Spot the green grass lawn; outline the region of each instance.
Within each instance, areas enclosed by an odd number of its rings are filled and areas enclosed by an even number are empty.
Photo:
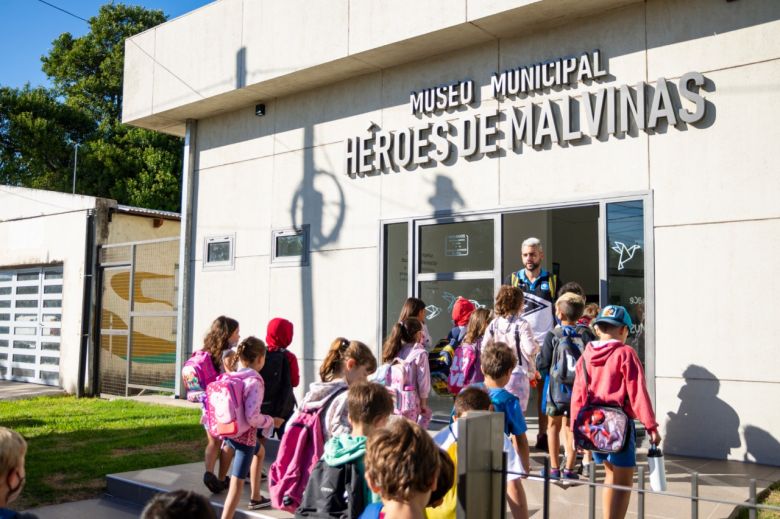
[[[780,481],[773,484],[758,496],[758,503],[774,506],[780,506]],[[759,510],[757,515],[758,519],[780,519],[780,512],[763,510]],[[746,519],[749,517],[747,509],[742,509],[738,515],[738,519]]]
[[[36,399],[0,402],[0,425],[14,429],[24,436],[28,443],[26,462],[27,481],[22,496],[12,505],[16,510],[96,497],[105,492],[105,474],[193,462],[202,460],[206,441],[203,428],[199,423],[201,410],[148,404],[125,400],[112,401],[90,398],[77,399],[73,397],[42,397]]]

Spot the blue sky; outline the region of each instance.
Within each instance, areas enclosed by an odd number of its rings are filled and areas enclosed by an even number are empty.
[[[0,0],[0,50],[0,86],[21,87],[28,82],[33,86],[50,85],[47,78],[41,69],[40,57],[49,53],[52,41],[64,32],[69,32],[75,36],[81,36],[89,30],[87,23],[36,0]],[[127,0],[122,3],[143,6],[150,9],[160,9],[171,18],[179,16],[211,2],[211,0]],[[112,2],[110,0],[46,0],[46,1],[85,19],[96,15],[101,5]]]

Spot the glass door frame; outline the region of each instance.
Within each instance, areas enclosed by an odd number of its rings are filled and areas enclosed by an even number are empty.
[[[379,302],[377,310],[377,337],[380,350],[383,342],[382,327],[384,316],[384,290],[385,224],[408,223],[408,258],[407,293],[416,298],[419,293],[419,282],[424,281],[474,279],[486,279],[488,271],[450,274],[419,274],[419,231],[421,226],[439,223],[452,223],[490,219],[494,219],[494,244],[498,244],[494,251],[494,283],[497,288],[502,282],[501,273],[503,269],[503,245],[502,241],[503,215],[511,213],[526,212],[585,206],[599,206],[598,236],[599,244],[599,302],[602,306],[607,298],[607,225],[606,212],[608,203],[642,200],[643,206],[645,257],[645,332],[645,373],[649,394],[655,401],[656,354],[655,331],[655,277],[653,195],[652,190],[611,194],[604,196],[521,206],[498,207],[487,210],[461,212],[443,215],[421,215],[405,218],[379,220],[379,237],[378,272]]]

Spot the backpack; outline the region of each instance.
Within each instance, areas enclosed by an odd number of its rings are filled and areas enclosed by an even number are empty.
[[[290,375],[290,366],[286,355],[282,350],[276,351],[267,351],[265,364],[260,372],[265,384],[265,392],[261,410],[262,414],[282,418],[286,420],[292,415],[295,404]]]
[[[547,398],[548,406],[558,411],[564,411],[570,404],[576,369],[576,364],[585,348],[584,341],[577,328],[570,326],[564,326],[554,332],[557,340],[553,350],[549,374],[550,378]]]
[[[217,371],[214,367],[211,356],[207,351],[200,350],[193,353],[191,357],[185,362],[182,371],[182,378],[187,393],[186,397],[188,401],[195,402],[202,402],[205,396],[207,386],[218,377]]]
[[[423,350],[412,350],[407,359],[395,358],[392,362],[384,364],[375,380],[389,389],[395,405],[394,414],[402,416],[416,423],[421,413],[421,400],[417,390],[415,368],[412,362],[418,356],[427,353]]]
[[[630,426],[631,422],[624,410],[620,407],[612,405],[603,405],[593,404],[593,395],[590,389],[587,366],[583,359],[582,369],[585,382],[586,398],[585,404],[574,418],[573,430],[575,446],[600,453],[616,453],[622,451],[628,442],[631,431]]]
[[[313,469],[304,492],[301,504],[295,512],[295,517],[330,518],[346,519],[359,517],[366,505],[365,485],[364,473],[358,460],[353,460],[338,466],[330,466],[324,459],[320,459]]]
[[[273,508],[293,512],[300,506],[309,477],[314,467],[323,454],[324,443],[322,415],[336,396],[344,392],[347,388],[343,388],[333,393],[318,409],[302,407],[292,421],[287,425],[287,429],[280,442],[277,456],[270,469],[269,476],[269,491]]]
[[[474,344],[462,343],[456,348],[448,379],[448,388],[450,393],[454,394],[458,394],[463,388],[476,381],[477,376],[480,372],[480,363],[479,350],[481,338]]]
[[[224,439],[237,437],[249,430],[250,426],[245,416],[243,392],[246,379],[255,378],[262,380],[257,372],[251,371],[243,371],[220,375],[216,380],[207,386],[205,403],[206,417],[206,427],[211,436]]]

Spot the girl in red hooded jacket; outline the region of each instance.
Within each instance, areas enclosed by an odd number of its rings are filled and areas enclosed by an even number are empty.
[[[605,484],[631,487],[633,483],[633,474],[636,463],[636,443],[633,419],[638,419],[645,427],[650,437],[650,442],[657,445],[661,442],[658,426],[650,398],[646,388],[645,376],[638,356],[634,349],[625,344],[632,322],[628,313],[624,307],[611,305],[605,307],[593,323],[599,339],[588,344],[576,366],[576,372],[571,401],[572,428],[581,408],[587,404],[587,388],[582,370],[587,369],[592,404],[612,405],[621,407],[631,420],[629,428],[629,438],[624,449],[620,452],[607,454],[593,452],[594,461],[605,465]],[[625,515],[630,501],[630,492],[605,488],[603,494],[604,519],[622,519]]]
[[[292,387],[297,387],[300,382],[299,368],[297,358],[293,353],[286,349],[291,343],[293,336],[293,324],[289,321],[285,319],[276,317],[272,319],[268,324],[267,328],[266,343],[270,352],[283,351],[288,360],[290,368],[290,376]]]

